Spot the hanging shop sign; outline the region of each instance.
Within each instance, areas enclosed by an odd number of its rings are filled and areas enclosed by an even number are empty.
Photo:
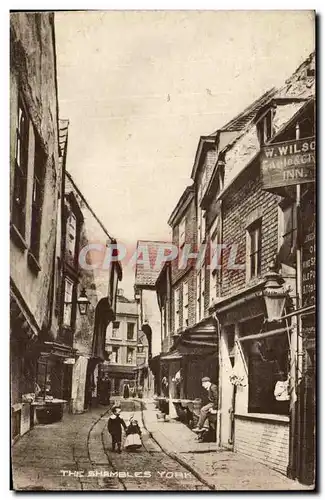
[[[262,147],[260,155],[261,161],[261,172],[263,187],[265,189],[269,189],[313,182],[315,181],[315,164],[316,146],[315,137],[311,137],[302,139],[276,143]]]
[[[75,363],[75,358],[67,358],[62,362],[65,364],[70,365],[74,365]]]

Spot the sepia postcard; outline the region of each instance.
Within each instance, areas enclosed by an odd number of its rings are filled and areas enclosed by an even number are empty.
[[[316,71],[315,10],[120,10],[48,11],[10,11],[10,331],[11,489],[18,491],[314,491],[317,483],[316,472]]]

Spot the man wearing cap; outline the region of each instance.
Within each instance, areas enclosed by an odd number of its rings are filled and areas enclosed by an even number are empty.
[[[202,386],[208,391],[208,395],[209,403],[201,408],[200,415],[197,427],[193,429],[194,432],[199,433],[203,431],[203,427],[206,420],[209,414],[216,414],[218,406],[218,389],[216,385],[211,383],[211,379],[208,377],[202,377]]]

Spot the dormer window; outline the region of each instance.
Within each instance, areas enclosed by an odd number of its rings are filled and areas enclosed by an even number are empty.
[[[273,111],[274,110],[270,109],[262,115],[258,120],[256,124],[257,130],[258,139],[260,144],[260,146],[262,146],[266,143],[272,138],[273,132]]]

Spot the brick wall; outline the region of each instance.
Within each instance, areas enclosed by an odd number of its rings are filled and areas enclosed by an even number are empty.
[[[181,289],[180,298],[180,320],[181,328],[185,328],[185,323],[183,317],[183,284],[188,281],[188,326],[194,325],[196,321],[196,271],[195,267],[191,267],[172,288],[172,332],[176,333],[177,329],[175,323],[175,294],[177,289],[180,288]]]
[[[255,165],[247,169],[234,183],[228,192],[223,203],[223,243],[228,244],[237,244],[237,254],[236,263],[241,264],[246,264],[246,229],[255,213],[259,213],[262,217],[262,234],[261,277],[265,274],[271,260],[277,252],[278,248],[278,196],[262,190],[258,164],[257,161]],[[235,291],[243,289],[246,285],[246,269],[240,270],[234,270],[228,269],[228,265],[229,251],[225,251],[222,265],[222,295],[227,295]]]
[[[286,422],[274,422],[249,420],[236,417],[235,422],[235,451],[244,454],[253,458],[273,469],[285,474],[287,473],[287,469],[289,457],[289,424]]]
[[[185,230],[185,243],[191,245],[192,252],[196,251],[195,250],[196,240],[196,215],[195,200],[194,197],[186,210],[185,217],[186,217]],[[179,269],[179,264],[178,259],[174,259],[172,262],[171,272],[172,271],[171,275],[172,285],[179,281],[181,277],[185,275],[191,266],[191,261],[188,261],[187,269]],[[179,224],[177,224],[173,229],[172,241],[174,245],[178,248],[179,242]]]
[[[172,332],[176,333],[175,322],[175,290],[180,287],[181,288],[180,299],[180,320],[182,328],[186,327],[183,320],[183,297],[182,290],[184,282],[188,281],[189,288],[188,297],[188,314],[189,326],[195,324],[196,304],[196,278],[195,261],[189,260],[185,269],[179,269],[179,263],[177,259],[172,262],[171,269],[172,295],[172,322]],[[196,212],[195,199],[193,198],[191,202],[187,207],[185,217],[186,217],[185,234],[185,243],[191,245],[191,252],[196,252]],[[178,247],[179,237],[179,225],[176,225],[173,229],[173,236],[172,240],[174,245]]]

